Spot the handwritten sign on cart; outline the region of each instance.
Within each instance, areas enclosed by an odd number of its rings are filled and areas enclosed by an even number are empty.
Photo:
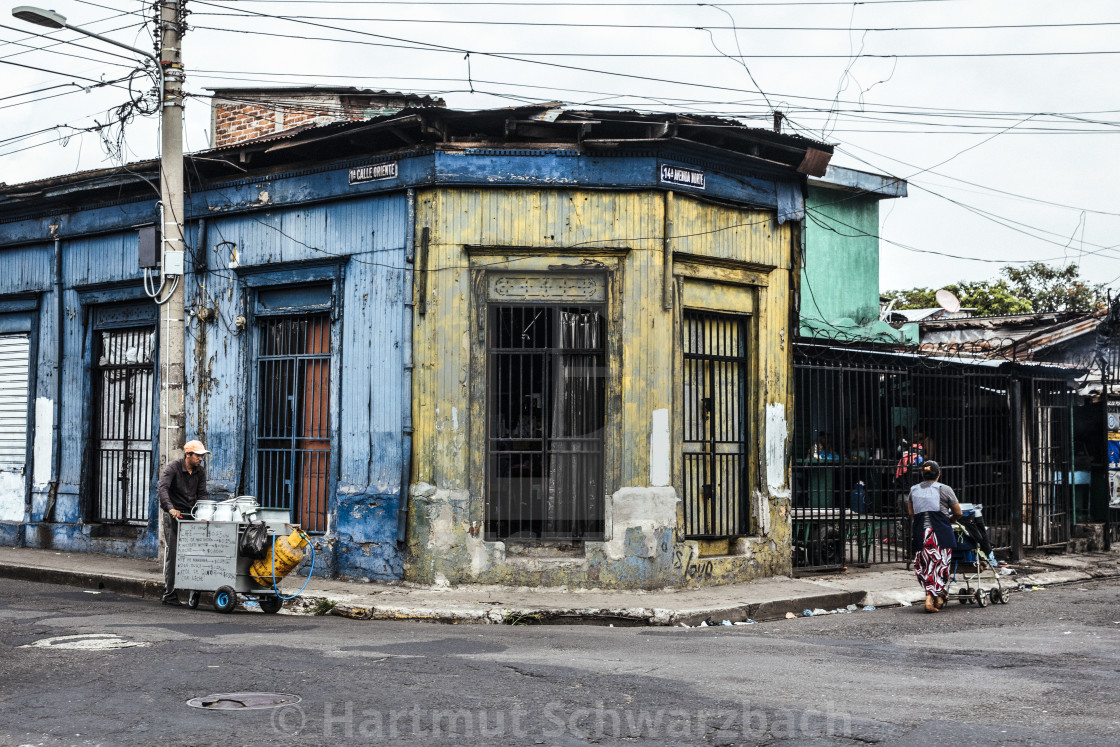
[[[176,589],[210,591],[224,585],[234,586],[236,579],[238,525],[234,523],[216,522],[181,522],[179,529],[176,557]]]

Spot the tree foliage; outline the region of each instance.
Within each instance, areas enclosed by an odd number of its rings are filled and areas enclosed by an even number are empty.
[[[1065,267],[1052,267],[1041,262],[1034,262],[1021,267],[1005,266],[1000,272],[1003,277],[995,280],[963,281],[944,286],[959,299],[963,308],[975,309],[975,315],[986,316],[1039,312],[1090,311],[1104,307],[1105,297],[1103,284],[1091,284],[1081,279],[1077,265],[1071,264]],[[921,287],[903,290],[889,291],[884,295],[895,300],[894,309],[934,308],[938,305],[935,297],[936,289]]]

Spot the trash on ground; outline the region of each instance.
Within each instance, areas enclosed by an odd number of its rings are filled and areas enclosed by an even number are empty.
[[[730,626],[732,625],[731,621],[727,620],[723,620],[721,623],[721,626]]]
[[[875,611],[876,607],[872,605],[867,605],[862,608],[863,611]]]
[[[787,620],[788,619],[792,619],[796,617],[796,615],[792,612],[787,612],[785,616]]]
[[[846,608],[849,612],[856,611],[859,607],[855,604],[848,604]]]
[[[806,617],[810,617],[813,616],[814,612],[808,609],[804,609],[801,614]]]
[[[901,606],[906,607],[912,606],[912,603],[906,600],[902,600],[900,603]]]

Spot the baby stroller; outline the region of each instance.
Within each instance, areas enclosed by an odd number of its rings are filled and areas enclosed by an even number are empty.
[[[961,504],[962,518],[952,523],[957,547],[953,552],[953,562],[951,580],[959,584],[955,594],[960,604],[973,603],[985,608],[989,602],[1007,604],[1010,597],[1010,589],[1004,589],[991,552],[991,548],[982,516],[982,504]],[[985,591],[984,586],[993,582],[994,586]]]

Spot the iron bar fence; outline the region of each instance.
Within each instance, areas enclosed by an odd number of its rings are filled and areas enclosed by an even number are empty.
[[[1023,544],[1040,547],[1068,539],[1069,508],[1072,497],[1072,434],[1069,417],[1074,391],[1066,377],[1051,371],[1051,379],[1001,361],[976,358],[972,354],[948,355],[862,344],[801,340],[794,345],[795,417],[792,480],[793,559],[795,567],[835,567],[850,563],[910,562],[912,552],[905,499],[922,459],[939,462],[942,482],[952,486],[963,503],[981,504],[994,548],[1015,555]],[[1020,380],[1026,381],[1026,397],[1020,397]]]

